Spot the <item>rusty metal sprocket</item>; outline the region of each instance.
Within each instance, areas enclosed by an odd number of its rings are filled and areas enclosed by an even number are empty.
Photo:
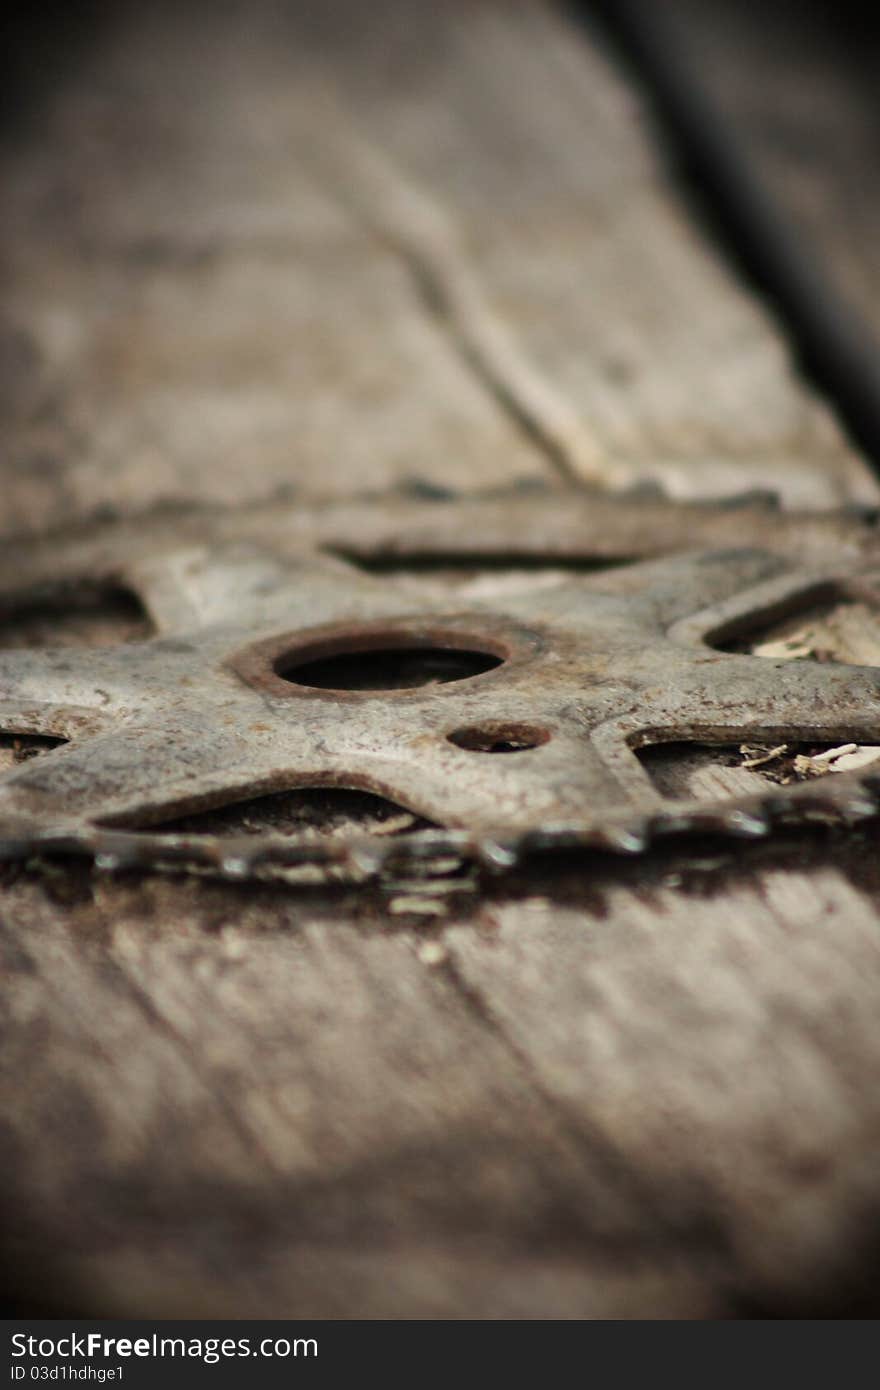
[[[717,649],[746,628],[826,597],[843,594],[877,547],[873,522],[840,515],[792,520],[763,505],[681,507],[576,494],[440,503],[397,498],[313,507],[285,504],[243,512],[102,526],[8,550],[0,567],[0,602],[7,611],[71,584],[119,585],[139,596],[155,626],[155,637],[114,647],[0,650],[0,730],[67,739],[67,744],[17,767],[0,781],[0,853],[10,858],[48,850],[91,854],[99,865],[207,865],[233,877],[309,864],[361,876],[450,856],[504,868],[531,851],[582,846],[635,853],[665,834],[698,831],[757,838],[780,822],[868,816],[876,812],[874,776],[856,772],[733,801],[686,803],[662,799],[633,751],[653,742],[880,741],[880,669],[811,661],[781,662]],[[403,838],[169,834],[156,827],[187,814],[282,790],[319,786],[374,791],[435,824]],[[329,550],[364,557],[420,554],[600,560],[655,557],[482,601],[467,600],[358,569]],[[357,679],[335,689],[333,672],[366,668],[382,653],[429,655],[438,664],[434,683],[394,689]],[[739,535],[764,542],[760,548],[704,548]]]

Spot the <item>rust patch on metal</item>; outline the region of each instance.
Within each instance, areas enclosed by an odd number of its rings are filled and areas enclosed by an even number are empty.
[[[869,769],[732,802],[669,802],[658,793],[633,751],[653,742],[880,742],[880,670],[813,661],[779,662],[713,647],[815,597],[859,585],[878,548],[872,520],[813,516],[799,550],[785,520],[779,547],[705,548],[656,558],[672,514],[660,503],[652,531],[645,502],[603,501],[594,519],[579,492],[567,500],[582,525],[577,554],[588,562],[643,537],[655,558],[463,604],[440,589],[416,593],[404,581],[368,574],[299,538],[303,510],[294,507],[96,529],[9,553],[0,567],[0,606],[11,612],[58,583],[112,581],[135,595],[153,620],[155,637],[96,650],[31,649],[0,652],[0,730],[70,742],[13,768],[0,779],[0,852],[10,857],[47,850],[92,854],[99,865],[207,866],[236,878],[308,865],[358,877],[457,857],[502,871],[524,854],[581,847],[636,853],[666,835],[700,831],[759,838],[778,825],[873,815],[880,778]],[[134,830],[271,791],[320,786],[357,788],[379,794],[439,827],[400,838],[227,837]],[[380,554],[390,544],[383,501],[310,513],[318,540],[337,550],[344,527],[362,523]],[[497,555],[503,502],[463,503],[456,535],[469,553]],[[530,498],[531,532],[523,527],[522,498],[510,501],[516,556],[539,557],[565,502]],[[689,544],[724,533],[731,509],[691,508]],[[416,534],[429,535],[438,504],[406,502]],[[447,503],[438,531],[455,533],[454,503]],[[770,541],[769,516],[755,529]]]
[[[505,633],[472,630],[473,618],[466,615],[458,627],[453,616],[441,627],[426,623],[424,616],[403,617],[391,625],[384,623],[333,624],[300,632],[289,632],[250,644],[230,658],[228,665],[248,685],[281,698],[318,698],[355,701],[381,694],[409,697],[415,694],[421,686],[378,686],[368,689],[320,686],[297,678],[297,673],[312,665],[347,656],[351,658],[377,653],[412,652],[460,654],[486,658],[486,668],[473,674],[442,676],[432,683],[437,693],[461,680],[485,680],[506,663],[522,663],[540,652],[542,644],[539,634],[511,627]]]

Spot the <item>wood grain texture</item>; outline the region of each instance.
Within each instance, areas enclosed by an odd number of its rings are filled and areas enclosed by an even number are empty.
[[[678,891],[658,889],[649,899],[611,890],[604,923],[539,902],[496,915],[497,929],[488,941],[463,928],[449,932],[448,943],[464,979],[533,1066],[541,1083],[593,1145],[605,1143],[638,1178],[645,1199],[712,1234],[754,1288],[804,1290],[846,1265],[859,1225],[858,1209],[876,1183],[877,1111],[857,1080],[863,1066],[876,1073],[878,1063],[875,1018],[880,962],[876,915],[837,873],[828,870],[810,875],[768,872],[756,880],[746,873],[720,897],[687,901]]]
[[[53,1261],[88,1276],[84,1290],[117,1311],[207,1308],[216,1313],[351,1315],[587,1316],[636,1309],[648,1289],[652,1306],[676,1312],[713,1306],[674,1251],[662,1248],[631,1271],[614,1256],[614,1239],[641,1242],[644,1216],[631,1205],[628,1177],[574,1137],[505,1039],[486,1027],[454,980],[421,962],[414,932],[386,935],[360,902],[304,908],[279,896],[156,883],[129,886],[107,883],[86,888],[81,902],[61,914],[31,882],[11,892],[6,925],[15,1047],[7,1049],[4,1091],[28,1077],[27,1098],[16,1105],[16,1147],[6,1168],[12,1188],[29,1196],[11,1217],[22,1248],[52,1239]],[[584,1205],[577,1236],[567,1229],[568,1215]]]
[[[198,500],[228,503],[300,488],[336,493],[418,478],[453,488],[545,475],[545,461],[469,369],[434,317],[425,312],[407,265],[358,221],[297,153],[322,123],[295,57],[280,62],[263,5],[218,15],[160,6],[106,25],[7,159],[4,177],[5,352],[14,364],[6,448],[5,531],[52,522],[105,507],[132,513],[159,502]]]
[[[839,849],[816,840],[792,866],[743,855],[669,854],[625,871],[604,861],[516,879],[453,900],[440,919],[388,914],[388,900],[106,877],[34,865],[6,885],[3,914],[4,1046],[0,1099],[4,1116],[4,1208],[8,1266],[25,1272],[38,1251],[42,1292],[86,1313],[234,1316],[723,1317],[754,1307],[773,1312],[828,1312],[870,1288],[877,1201],[876,1013],[880,963],[876,909],[833,862]]]
[[[384,0],[380,15],[348,0],[287,6],[264,2],[254,6],[121,8],[41,106],[4,164],[3,255],[7,288],[2,351],[9,383],[5,531],[106,507],[126,511],[184,498],[232,503],[292,488],[339,493],[415,476],[456,488],[562,473],[617,485],[651,476],[678,495],[724,494],[760,485],[806,507],[875,496],[875,486],[852,454],[827,409],[797,380],[785,342],[764,310],[693,228],[646,124],[644,106],[582,32],[539,3],[413,4]]]
[[[343,25],[334,6],[301,6],[295,11],[294,32],[320,61],[339,101],[359,116],[359,128],[382,153],[385,193],[350,173],[349,185],[390,240],[404,240],[432,283],[442,278],[444,264],[468,265],[482,287],[483,303],[509,332],[533,371],[554,388],[556,410],[547,402],[547,433],[571,473],[616,482],[651,477],[678,496],[724,494],[747,486],[772,487],[793,503],[829,505],[848,496],[874,497],[876,488],[851,453],[827,411],[796,378],[787,348],[770,318],[696,232],[651,132],[647,104],[613,72],[602,52],[552,8],[528,3],[417,7],[398,0],[386,8],[387,23],[377,27],[363,8],[351,3]],[[410,217],[404,209],[415,191],[420,201]],[[357,163],[356,150],[347,146],[341,157]],[[386,190],[406,179],[397,199]]]
[[[749,1312],[824,1313],[872,1304],[878,1249],[877,1067],[880,952],[873,826],[855,834],[816,831],[760,848],[674,847],[635,863],[593,858],[468,885],[421,913],[412,890],[304,892],[92,872],[41,860],[2,869],[0,1129],[7,1269],[30,1306],[92,1315],[717,1318]],[[235,504],[291,487],[343,495],[417,475],[449,487],[483,487],[520,476],[660,477],[678,492],[730,492],[757,480],[808,506],[873,492],[826,409],[795,379],[783,337],[692,226],[644,124],[643,105],[595,47],[543,4],[395,5],[376,7],[213,7],[151,6],[117,20],[8,155],[3,246],[13,281],[4,354],[11,364],[4,530],[42,530],[105,505],[127,514],[170,499]],[[737,789],[761,775],[698,759],[666,768],[667,785]],[[855,607],[831,627],[848,652],[869,650],[877,635]],[[132,636],[130,612],[72,625],[77,642]],[[27,641],[52,641],[52,617],[32,623]]]
[[[873,333],[875,349],[880,342],[880,269],[875,251],[880,228],[880,208],[870,186],[878,150],[876,79],[880,34],[875,13],[851,4],[833,5],[823,0],[775,0],[759,8],[722,1],[676,0],[668,7],[690,59],[711,89],[713,101],[746,152],[753,171],[793,228],[844,307]]]

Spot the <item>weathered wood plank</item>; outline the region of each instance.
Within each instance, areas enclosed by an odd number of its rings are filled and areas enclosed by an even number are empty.
[[[875,492],[826,410],[795,378],[784,342],[763,310],[694,231],[645,128],[641,104],[579,31],[541,4],[385,5],[382,12],[338,0],[331,6],[152,7],[122,10],[98,47],[71,73],[4,168],[3,251],[8,283],[4,356],[15,367],[7,442],[6,531],[107,505],[126,511],[181,498],[233,502],[292,487],[341,492],[412,476],[464,487],[556,470],[612,482],[657,476],[676,494],[725,493],[759,484],[809,507]]]
[[[698,1291],[696,1272],[662,1244],[663,1222],[644,1211],[627,1173],[609,1163],[602,1149],[579,1143],[516,1052],[481,1019],[453,976],[431,964],[412,930],[388,936],[357,903],[304,907],[278,893],[237,893],[194,885],[81,883],[80,901],[60,908],[39,884],[25,880],[7,892],[3,926],[7,1044],[0,1087],[3,1113],[14,1116],[14,1140],[4,1146],[4,1178],[16,1254],[51,1247],[50,1272],[86,1281],[79,1297],[122,1314],[151,1311],[382,1316],[617,1316],[647,1306],[659,1317],[722,1307],[721,1291]],[[614,1251],[647,1241],[653,1248],[630,1270]]]
[[[455,489],[547,474],[544,459],[472,373],[414,291],[408,266],[356,220],[297,154],[297,137],[307,143],[322,120],[301,84],[295,55],[280,63],[262,6],[198,15],[163,7],[121,15],[58,88],[33,130],[6,156],[3,181],[4,357],[11,365],[4,451],[3,531],[29,529],[106,507],[130,513],[161,501],[194,500],[229,503],[301,488],[336,493],[417,478]]]
[[[763,308],[698,234],[651,133],[646,102],[618,77],[599,48],[551,7],[529,3],[422,6],[394,0],[380,26],[362,5],[300,6],[291,12],[291,30],[318,62],[337,103],[355,115],[360,134],[374,146],[372,164],[351,140],[336,148],[332,127],[322,138],[364,214],[413,258],[456,329],[480,357],[481,325],[470,327],[458,277],[466,272],[480,288],[482,311],[504,326],[533,379],[553,393],[530,403],[526,383],[510,392],[572,473],[618,480],[655,477],[675,495],[720,494],[754,486],[776,488],[789,502],[827,506],[846,497],[874,497],[875,485],[854,457],[828,411],[796,376],[786,343]]]
[[[752,169],[812,257],[820,273],[840,299],[843,313],[849,312],[873,333],[875,349],[880,342],[880,277],[876,249],[880,227],[880,201],[874,195],[871,174],[877,161],[876,100],[878,33],[875,15],[853,4],[831,5],[819,0],[775,0],[758,11],[749,5],[676,0],[669,8],[688,59],[711,90],[713,103],[744,151]]]
[[[42,1251],[42,1277],[85,1312],[241,1314],[343,1316],[725,1316],[741,1307],[833,1310],[863,1275],[877,1180],[876,1011],[880,966],[876,910],[820,850],[815,868],[765,870],[716,854],[668,856],[623,875],[608,863],[518,881],[455,903],[445,919],[388,918],[380,903],[185,883],[23,875],[6,889],[2,926],[6,1041],[1,1079],[7,1256]]]
[[[592,1141],[608,1144],[660,1207],[707,1229],[730,1255],[742,1286],[781,1302],[829,1289],[851,1261],[860,1223],[872,1210],[880,1174],[875,1076],[880,1059],[875,1022],[880,975],[880,942],[875,911],[833,870],[811,873],[728,874],[721,893],[694,897],[658,887],[653,893],[610,890],[603,921],[539,900],[494,912],[491,936],[456,927],[445,938],[464,980],[508,1037],[528,1056],[541,1083]]]
[[[0,925],[6,987],[0,1098],[8,1249],[43,1293],[86,1313],[480,1317],[719,1317],[747,1306],[827,1309],[866,1283],[864,1238],[876,1205],[878,936],[866,837],[858,888],[844,879],[828,846],[798,840],[801,863],[680,853],[634,866],[590,862],[457,896],[438,917],[391,911],[386,899],[93,875],[54,865],[5,870]],[[17,364],[5,529],[41,528],[104,504],[135,512],[165,497],[235,504],[292,485],[342,495],[414,474],[460,487],[564,470],[611,479],[656,475],[678,491],[730,491],[758,481],[808,505],[872,492],[827,413],[793,378],[782,337],[694,231],[641,127],[641,104],[587,41],[541,5],[388,6],[387,25],[354,5],[305,9],[152,7],[119,22],[10,163],[4,247],[14,276],[8,356]]]

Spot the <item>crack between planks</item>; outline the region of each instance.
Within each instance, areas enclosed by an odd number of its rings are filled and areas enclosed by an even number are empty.
[[[880,477],[880,368],[876,339],[869,322],[842,298],[819,255],[796,220],[774,194],[753,159],[735,116],[727,116],[689,43],[682,17],[640,0],[565,0],[565,10],[593,41],[603,40],[628,74],[647,95],[654,120],[677,166],[680,188],[721,255],[762,298],[794,361],[857,446],[865,472]]]
[[[607,489],[620,489],[633,483],[629,468],[608,456],[595,433],[588,428],[572,404],[527,357],[502,319],[495,313],[469,260],[461,237],[451,217],[388,158],[354,129],[354,122],[346,119],[346,147],[330,138],[321,148],[321,164],[316,164],[314,151],[306,147],[300,153],[325,191],[329,190],[405,268],[423,305],[479,383],[540,451],[558,479],[568,484],[590,484]],[[313,103],[326,111],[325,132],[340,124],[340,109],[324,85],[316,91]]]

